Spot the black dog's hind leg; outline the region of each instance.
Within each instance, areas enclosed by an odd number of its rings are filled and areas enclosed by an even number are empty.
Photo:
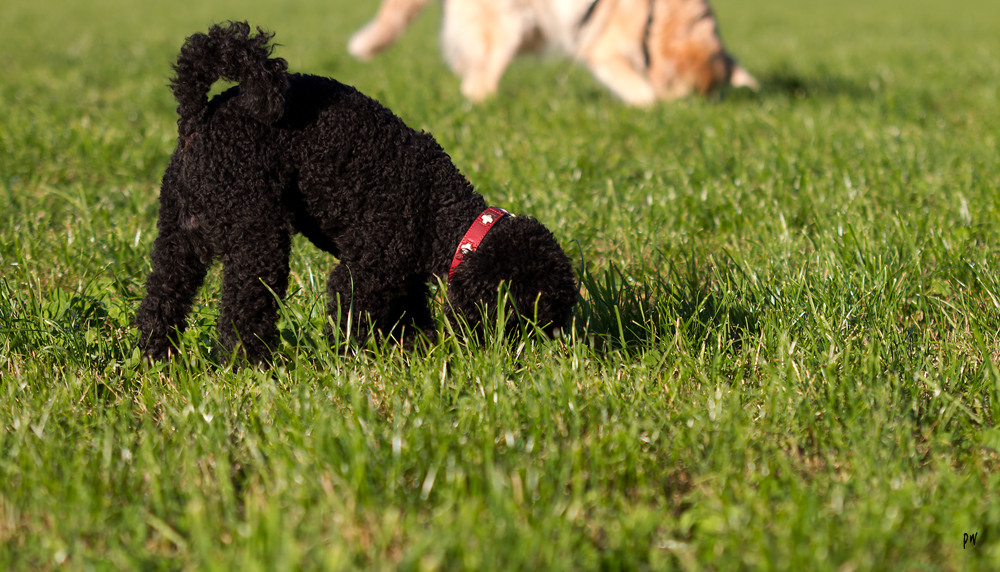
[[[154,359],[160,359],[168,355],[178,343],[179,335],[186,327],[185,321],[192,301],[203,281],[211,261],[207,248],[195,234],[181,230],[166,233],[162,230],[155,242],[152,255],[153,271],[148,277],[146,285],[147,293],[137,313],[135,322],[140,332],[139,345],[146,355]]]
[[[223,285],[222,302],[218,326],[220,340],[224,348],[231,353],[240,343],[246,362],[255,363],[267,360],[277,341],[277,329],[278,299],[283,299],[287,288],[289,272],[290,236],[281,220],[260,225],[242,224],[231,229],[230,239],[223,251]]]
[[[434,331],[433,319],[428,304],[428,288],[424,282],[416,279],[402,284],[387,276],[382,276],[371,270],[359,269],[359,265],[340,264],[331,271],[328,283],[328,313],[334,321],[339,315],[341,332],[347,332],[350,320],[350,334],[357,342],[364,343],[369,333],[369,324],[384,335],[391,336],[401,341],[406,349],[411,349],[420,334],[433,339]]]
[[[177,200],[177,184],[173,175],[173,169],[168,169],[161,188],[160,213],[158,221],[159,233],[152,252],[152,272],[147,279],[146,286],[147,293],[137,312],[135,322],[140,332],[139,346],[147,357],[158,359],[166,357],[178,343],[179,335],[186,327],[185,321],[193,299],[202,283],[212,260],[212,252],[203,235],[195,229],[185,227]]]

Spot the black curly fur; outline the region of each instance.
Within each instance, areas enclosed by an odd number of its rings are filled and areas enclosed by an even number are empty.
[[[474,219],[487,206],[430,135],[412,130],[388,110],[352,88],[327,78],[287,73],[285,60],[271,58],[270,35],[260,30],[253,36],[247,23],[229,23],[189,37],[182,48],[171,85],[178,104],[178,143],[162,181],[158,226],[146,296],[136,314],[140,346],[148,357],[161,358],[173,351],[193,299],[214,259],[222,259],[224,276],[219,328],[221,342],[229,352],[240,346],[243,358],[254,363],[268,358],[276,340],[277,297],[285,296],[289,271],[290,234],[297,231],[341,261],[329,274],[329,313],[352,323],[353,335],[363,340],[369,324],[410,344],[418,331],[433,335],[427,283],[434,277],[446,277],[455,248]],[[531,217],[503,218],[484,239],[478,250],[465,256],[448,288],[449,315],[460,316],[480,332],[482,318],[493,314],[501,281],[508,283],[514,307],[551,330],[566,324],[578,292],[570,262],[549,231]],[[240,84],[208,101],[209,88],[220,77]]]

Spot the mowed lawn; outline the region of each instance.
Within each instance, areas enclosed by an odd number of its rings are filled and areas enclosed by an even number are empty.
[[[625,108],[583,69],[558,56],[522,58],[509,69],[495,98],[475,107],[464,102],[438,51],[439,3],[429,7],[394,49],[364,65],[346,55],[347,37],[376,12],[376,3],[330,0],[161,2],[17,0],[0,3],[0,480],[0,570],[340,570],[1000,570],[1000,131],[1000,3],[993,0],[716,1],[714,5],[729,50],[761,81],[761,92],[732,91],[639,109]],[[343,354],[325,340],[325,275],[336,261],[297,236],[275,367],[234,371],[219,352],[215,330],[220,273],[216,267],[196,303],[180,360],[152,365],[140,361],[131,324],[150,266],[159,181],[176,140],[174,103],[166,83],[183,38],[229,18],[272,29],[292,69],[334,77],[380,100],[413,126],[431,132],[490,203],[542,219],[569,252],[582,283],[573,333],[561,341],[496,339],[479,348],[445,335],[422,355],[375,343]]]

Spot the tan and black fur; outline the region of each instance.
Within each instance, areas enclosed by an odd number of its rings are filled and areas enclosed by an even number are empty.
[[[441,40],[446,61],[462,79],[461,92],[468,98],[477,102],[494,93],[506,68],[517,53],[537,51],[547,47],[557,49],[586,64],[596,77],[628,104],[649,105],[657,99],[670,100],[693,93],[705,93],[726,85],[757,89],[757,81],[727,53],[722,44],[712,10],[705,0],[444,0]],[[384,0],[376,17],[351,38],[348,48],[353,56],[365,61],[392,44],[429,0]]]

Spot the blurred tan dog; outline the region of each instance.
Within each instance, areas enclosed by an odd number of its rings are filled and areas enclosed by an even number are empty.
[[[516,54],[554,46],[586,64],[598,79],[630,105],[648,105],[659,99],[674,99],[695,92],[702,94],[727,84],[758,89],[757,81],[724,50],[713,13],[705,0],[444,0],[442,40],[444,55],[453,70],[462,78],[461,91],[467,98],[478,102],[496,91],[503,72]],[[376,17],[352,37],[347,48],[352,55],[365,61],[392,44],[429,0],[384,0]]]

